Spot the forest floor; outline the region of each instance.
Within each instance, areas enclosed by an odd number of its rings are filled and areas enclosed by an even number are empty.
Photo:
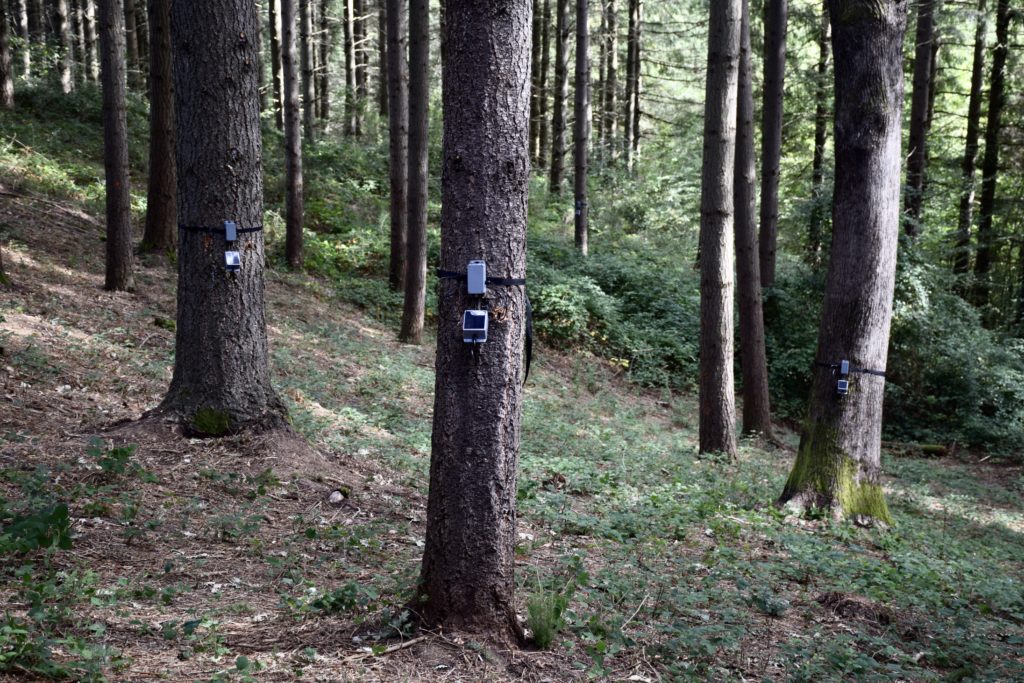
[[[417,576],[423,544],[433,385],[433,348],[399,345],[392,328],[340,299],[330,281],[269,269],[267,305],[275,384],[288,404],[295,433],[199,440],[180,437],[170,426],[137,420],[159,403],[171,377],[175,312],[173,267],[159,261],[139,263],[134,293],[103,292],[103,222],[83,201],[42,196],[14,177],[0,179],[0,226],[10,235],[3,259],[14,286],[0,289],[0,600],[0,681],[53,677],[77,680],[551,681],[770,680],[1024,680],[1024,475],[1020,469],[969,454],[939,460],[885,454],[886,491],[896,524],[890,530],[794,518],[773,506],[793,458],[794,434],[783,434],[784,448],[746,439],[736,462],[696,457],[696,406],[693,397],[641,390],[589,355],[539,350],[525,394],[517,556],[518,602],[523,617],[565,604],[550,649],[498,650],[463,633],[414,631],[405,608]]]

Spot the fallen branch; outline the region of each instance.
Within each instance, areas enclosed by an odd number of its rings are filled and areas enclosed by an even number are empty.
[[[363,660],[364,659],[382,656],[410,647],[418,643],[426,640],[428,636],[424,635],[389,646],[383,650],[378,652],[366,652],[347,657],[342,661],[345,663],[350,663]]]

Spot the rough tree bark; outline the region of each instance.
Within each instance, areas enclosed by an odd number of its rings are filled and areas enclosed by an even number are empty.
[[[320,54],[318,69],[319,96],[320,104],[319,111],[321,120],[328,121],[330,114],[330,98],[329,59],[331,51],[333,33],[329,16],[330,0],[321,0],[320,11],[320,34],[318,43]]]
[[[387,117],[389,111],[387,77],[387,5],[386,0],[377,0],[378,6],[378,25],[377,30],[378,46],[378,70],[377,79],[378,113],[382,120]]]
[[[315,131],[314,110],[315,97],[314,90],[312,2],[315,0],[296,0],[299,2],[300,42],[302,107],[303,139],[308,143],[312,143]]]
[[[189,431],[210,436],[246,429],[283,426],[286,410],[270,384],[264,301],[264,252],[262,188],[261,148],[254,34],[259,26],[255,4],[247,0],[208,0],[172,3],[172,31],[177,121],[178,205],[181,224],[193,228],[179,230],[177,327],[173,379],[159,411],[181,420]],[[240,271],[226,272],[224,220],[233,220],[241,231],[234,246],[241,256]]]
[[[55,7],[56,31],[59,42],[59,75],[62,91],[67,94],[74,90],[73,69],[74,58],[73,53],[73,43],[68,0],[57,0]]]
[[[274,101],[275,123],[278,130],[283,130],[283,111],[281,65],[281,50],[279,29],[278,8],[280,0],[268,0],[272,71],[272,80],[274,92],[273,103]]]
[[[1000,0],[997,4],[996,35],[989,89],[989,101],[985,134],[985,151],[982,163],[982,189],[979,207],[979,222],[977,234],[977,247],[974,271],[975,278],[973,297],[975,305],[983,310],[982,317],[987,327],[994,323],[993,311],[987,310],[991,291],[990,273],[993,259],[993,248],[994,236],[993,225],[997,179],[999,167],[999,145],[1002,112],[1005,102],[1005,66],[1009,49],[1008,34],[1011,15],[1008,0]]]
[[[905,234],[915,239],[920,233],[922,201],[927,161],[927,130],[932,87],[935,0],[918,0],[915,39],[915,54],[908,150],[904,227]]]
[[[282,71],[284,91],[284,115],[286,182],[286,261],[292,269],[302,268],[303,259],[304,187],[302,145],[302,125],[300,121],[300,103],[296,40],[296,2],[302,0],[281,0],[282,54]]]
[[[126,112],[126,73],[123,20],[119,0],[99,0],[104,134],[104,158],[106,189],[106,262],[105,289],[119,291],[131,290],[134,286],[129,184],[128,143]]]
[[[428,181],[429,27],[429,0],[409,0],[409,31],[408,148],[409,152],[408,173],[409,177],[406,252],[404,272],[404,305],[399,337],[404,343],[421,344],[424,319],[426,276],[426,242]]]
[[[387,60],[389,98],[389,167],[390,189],[390,244],[389,283],[392,289],[398,292],[404,288],[405,257],[408,213],[408,137],[409,113],[407,45],[408,15],[406,0],[387,0],[387,37],[388,43]]]
[[[550,0],[544,0],[543,7],[541,56],[539,80],[539,90],[540,96],[538,108],[539,123],[538,142],[538,150],[536,166],[541,169],[546,168],[549,155],[548,88],[548,76],[550,68],[551,18],[551,5]]]
[[[762,104],[762,162],[759,251],[761,283],[764,288],[774,286],[777,243],[778,219],[778,192],[780,173],[784,96],[785,61],[788,18],[788,0],[765,0],[764,81]]]
[[[554,76],[555,78],[552,123],[552,149],[549,180],[549,191],[553,194],[561,194],[564,181],[565,167],[568,88],[568,43],[569,33],[568,10],[568,0],[556,0],[556,39]]]
[[[21,51],[23,75],[26,81],[31,78],[32,70],[32,61],[31,38],[29,26],[28,0],[16,0],[15,5],[15,13],[17,20],[17,31],[22,43]],[[91,80],[96,80],[96,71],[90,71],[94,74]],[[87,0],[87,5],[91,7],[91,0]]]
[[[0,107],[7,109],[14,108],[14,93],[11,52],[8,25],[7,6],[5,2],[0,1]]]
[[[96,82],[99,78],[99,60],[97,50],[96,26],[95,3],[91,0],[83,0],[83,26],[85,42],[85,57],[86,73],[88,81]]]
[[[588,0],[577,0],[576,31],[576,54],[574,112],[574,238],[575,246],[584,257],[588,254],[588,203],[587,190],[588,156],[591,122],[591,102],[588,9]]]
[[[704,120],[700,232],[701,310],[699,377],[699,449],[701,453],[716,452],[735,457],[737,450],[733,377],[733,242],[732,237],[734,213],[733,183],[735,159],[738,71],[740,46],[741,0],[722,0],[711,5],[710,12],[708,63]]]
[[[849,376],[849,394],[838,395],[835,365],[846,359],[853,367],[882,372],[886,367],[900,221],[901,117],[903,98],[902,46],[906,24],[906,0],[830,0],[835,77],[835,110],[834,141],[836,166],[833,199],[833,237],[808,414],[802,432],[797,458],[779,502],[801,509],[817,508],[830,512],[833,518],[853,517],[892,522],[882,493],[880,455],[884,377],[855,372]]]
[[[531,90],[530,127],[529,131],[531,163],[537,165],[540,153],[540,71],[539,66],[541,55],[542,27],[541,29],[542,12],[538,10],[538,0],[532,0],[533,23],[532,28],[531,61]]]
[[[121,5],[123,6],[128,76],[128,85],[133,88],[139,87],[141,80],[141,67],[137,36],[138,29],[135,5],[131,0],[122,0]]]
[[[824,223],[827,216],[824,195],[825,148],[827,140],[828,124],[828,97],[829,89],[827,79],[831,34],[828,10],[828,0],[825,0],[821,20],[821,28],[817,37],[819,56],[816,71],[815,96],[815,125],[814,150],[812,162],[812,205],[810,215],[807,246],[807,251],[810,262],[815,266],[819,263]]]
[[[633,120],[635,115],[633,91],[635,86],[634,73],[636,67],[638,35],[637,14],[639,6],[639,0],[628,0],[627,56],[626,63],[623,127],[623,151],[627,169],[631,171],[633,166],[632,142],[633,130]]]
[[[605,0],[605,14],[606,32],[605,37],[606,65],[603,94],[603,138],[609,162],[614,162],[616,155],[616,146],[614,139],[616,124],[618,73],[617,9],[616,0]]]
[[[357,135],[361,125],[359,120],[360,116],[356,100],[356,57],[354,39],[354,19],[353,0],[343,0],[345,6],[344,17],[344,32],[345,66],[346,85],[345,94],[345,122],[344,131],[346,135]]]
[[[752,79],[749,8],[750,0],[742,0],[742,15],[737,107],[737,132],[734,181],[736,266],[739,306],[739,328],[743,401],[742,429],[745,434],[760,433],[768,437],[772,435],[762,301],[759,268],[757,234],[753,88]]]
[[[958,218],[958,226],[953,258],[953,272],[957,275],[966,275],[970,268],[970,237],[974,208],[976,183],[975,176],[980,126],[987,26],[986,15],[987,0],[979,0],[978,5],[970,91],[967,116],[967,123],[964,155],[961,161],[961,171],[962,185]],[[957,285],[963,291],[962,284]]]
[[[485,634],[490,639],[511,644],[519,634],[514,601],[514,547],[516,539],[516,485],[520,439],[525,299],[523,286],[493,286],[486,297],[491,316],[487,342],[474,352],[461,338],[462,311],[479,305],[477,298],[467,296],[465,284],[448,278],[440,283],[437,365],[426,541],[417,606],[425,623]],[[484,259],[489,276],[521,279],[525,274],[527,200],[529,180],[529,150],[530,0],[447,0],[447,52],[443,79],[444,133],[441,267],[463,273],[470,259]]]
[[[146,221],[140,250],[163,254],[173,253],[176,245],[177,228],[174,93],[170,28],[170,0],[150,0],[148,7],[149,48],[150,129],[149,170]]]

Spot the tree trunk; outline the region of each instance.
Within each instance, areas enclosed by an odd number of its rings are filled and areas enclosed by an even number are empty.
[[[565,166],[568,87],[568,40],[569,34],[568,11],[568,0],[556,0],[556,21],[555,82],[552,127],[552,150],[549,180],[549,193],[561,195],[564,180]]]
[[[304,190],[302,144],[302,126],[300,120],[300,105],[296,42],[296,3],[302,0],[281,0],[282,72],[284,91],[284,115],[286,182],[286,260],[290,268],[299,269],[303,263]]]
[[[589,51],[588,0],[577,0],[576,35],[576,59],[574,113],[574,148],[575,246],[584,257],[588,254],[588,219],[587,188],[588,154],[591,120],[590,66]]]
[[[147,72],[141,65],[148,63],[149,47],[148,37],[149,33],[147,7],[148,7],[147,0],[132,0],[136,5],[137,30],[136,37],[139,53],[140,63],[140,74],[143,80],[145,80]]]
[[[315,131],[314,110],[315,97],[314,92],[313,47],[312,0],[298,0],[299,4],[301,72],[302,106],[303,138],[308,143],[312,143]]]
[[[100,10],[104,147],[106,191],[106,265],[105,290],[125,291],[133,288],[133,263],[129,183],[128,144],[126,113],[126,69],[124,52],[122,16],[119,0],[100,0]]]
[[[935,0],[920,0],[917,4],[917,21],[915,41],[915,56],[909,136],[909,148],[907,164],[904,229],[908,236],[915,238],[920,234],[920,225],[923,191],[927,161],[927,143],[926,134],[929,106],[931,99],[933,63],[934,13]]]
[[[788,0],[765,0],[764,80],[762,110],[762,164],[759,251],[761,282],[763,287],[774,286],[776,261],[778,221],[778,194],[780,170],[784,98],[785,59],[788,18]]]
[[[734,210],[733,183],[735,162],[738,74],[741,20],[741,0],[722,0],[711,5],[710,16],[707,81],[705,101],[700,230],[701,312],[699,391],[700,414],[699,425],[699,449],[700,453],[719,452],[735,458],[737,450],[735,430],[735,404],[733,380],[733,229]]]
[[[56,31],[59,42],[59,75],[62,91],[66,93],[73,92],[74,84],[72,73],[73,69],[73,52],[68,0],[57,0],[55,7]]]
[[[345,94],[345,134],[350,136],[356,135],[359,127],[358,119],[359,115],[356,100],[356,78],[355,74],[356,60],[354,38],[354,23],[353,0],[343,0],[345,4],[344,33],[346,89]]]
[[[357,135],[362,135],[362,113],[367,110],[366,102],[368,97],[367,56],[366,42],[367,36],[365,6],[364,0],[354,0],[354,31],[353,38],[355,54],[355,69],[357,110],[361,113],[357,123]]]
[[[267,110],[268,104],[268,89],[266,85],[265,74],[265,53],[262,26],[262,21],[260,28],[255,34],[254,37],[256,43],[258,87],[259,95],[259,109],[261,114]],[[261,3],[257,0],[257,8],[259,9]]]
[[[606,70],[604,82],[603,101],[603,109],[604,145],[608,155],[609,162],[614,162],[616,154],[616,148],[614,137],[616,127],[618,62],[617,19],[617,9],[616,0],[606,0],[605,10],[606,16]]]
[[[975,173],[980,125],[987,28],[986,13],[987,0],[979,0],[967,118],[965,150],[961,163],[962,191],[961,189],[956,242],[954,251],[953,270],[954,274],[962,276],[968,274],[970,267],[970,235],[973,218],[975,195]],[[958,283],[958,288],[962,289],[962,285]]]
[[[0,108],[9,109],[13,108],[14,104],[13,68],[12,63],[8,25],[7,7],[6,3],[0,0]]]
[[[245,0],[208,0],[172,3],[172,30],[177,119],[178,207],[182,228],[179,233],[177,328],[173,379],[160,410],[181,419],[191,432],[216,435],[248,428],[282,427],[286,411],[270,384],[264,301],[264,254],[261,151],[254,33],[259,25],[255,3]],[[226,272],[224,220],[233,221],[242,232],[232,246],[242,255],[240,271]]]
[[[390,234],[391,238],[389,272],[389,285],[397,292],[404,288],[404,279],[408,213],[409,166],[408,143],[409,110],[407,44],[408,16],[406,0],[387,0],[387,37],[388,43],[387,60],[389,96],[389,117]]]
[[[637,10],[639,6],[639,0],[628,0],[627,56],[626,60],[625,91],[623,125],[623,151],[627,168],[631,172],[633,164],[632,146],[633,124],[633,119],[635,115],[633,91],[635,86],[634,73],[636,66],[637,28]]]
[[[991,288],[990,276],[994,238],[993,223],[999,159],[999,142],[1001,127],[1001,115],[1005,100],[1005,68],[1008,52],[1008,32],[1011,15],[1009,9],[1009,0],[999,0],[997,4],[996,42],[994,50],[989,90],[989,102],[985,136],[985,151],[982,163],[982,190],[979,209],[979,220],[975,266],[975,283],[973,297],[975,305],[982,309],[983,322],[990,327],[994,324],[994,311],[985,310],[989,303]]]
[[[70,6],[70,16],[72,21],[73,51],[73,76],[78,84],[84,83],[86,79],[85,58],[84,13],[82,5],[82,0],[72,0]]]
[[[514,596],[517,474],[520,442],[525,296],[522,286],[493,286],[485,301],[492,314],[486,344],[474,346],[462,342],[462,311],[480,306],[479,298],[467,296],[465,284],[448,278],[440,283],[436,382],[426,542],[417,605],[426,624],[485,634],[488,639],[511,644],[519,634]],[[447,31],[449,46],[443,81],[444,119],[444,150],[441,267],[463,273],[470,259],[484,259],[489,276],[521,279],[525,274],[529,152],[530,0],[447,0]]]
[[[428,182],[429,26],[429,0],[410,0],[409,35],[409,84],[408,99],[409,126],[408,141],[409,159],[408,168],[409,178],[406,253],[404,272],[404,305],[399,338],[406,343],[421,344],[424,318],[426,271],[426,242]]]
[[[31,66],[32,62],[31,45],[31,40],[29,28],[28,0],[16,0],[16,6],[17,28],[18,34],[21,39],[21,53],[23,74],[26,81],[31,78]]]
[[[45,13],[43,0],[27,0],[27,17],[30,35],[33,43],[40,44],[45,41]]]
[[[743,397],[743,430],[744,434],[759,433],[772,436],[762,302],[757,244],[756,203],[756,180],[754,150],[754,116],[750,36],[749,0],[742,0],[741,44],[738,79],[737,122],[734,187],[736,221],[735,225],[736,269],[739,299],[739,334],[741,345],[741,362]]]
[[[329,120],[330,111],[329,66],[329,60],[332,38],[331,23],[329,17],[329,0],[321,0],[320,23],[320,38],[319,45],[320,53],[319,78],[320,118],[325,121]]]
[[[825,0],[818,40],[819,57],[816,70],[815,97],[815,125],[814,150],[812,164],[812,203],[808,236],[807,250],[810,261],[816,267],[819,262],[824,224],[827,215],[824,194],[825,149],[827,140],[828,120],[828,95],[829,91],[827,78],[831,32],[828,10],[828,0]]]
[[[134,89],[140,87],[141,77],[141,66],[137,38],[137,19],[135,6],[133,0],[122,0],[125,28],[125,39],[127,59],[128,79],[128,85]]]
[[[596,145],[598,159],[603,161],[604,131],[604,114],[603,110],[604,98],[604,86],[606,75],[607,45],[606,10],[606,0],[598,0],[600,19],[597,44],[599,57],[598,75],[596,85],[592,80],[590,85],[592,93],[597,92],[597,107],[594,116],[596,120],[596,126],[591,122],[592,133],[596,129]]]
[[[177,226],[174,95],[170,27],[170,0],[150,0],[148,7],[148,28],[151,33],[149,42],[150,132],[148,192],[146,220],[141,250],[164,254],[173,253],[176,245]]]
[[[539,82],[539,92],[538,115],[539,119],[538,148],[536,159],[537,168],[542,169],[546,167],[549,155],[548,90],[548,75],[550,67],[551,19],[551,7],[550,0],[544,0],[543,5],[541,55]]]
[[[85,52],[85,61],[88,80],[94,82],[99,80],[99,72],[100,68],[97,47],[96,25],[95,4],[93,0],[83,0],[84,16]]]
[[[377,0],[378,4],[378,81],[377,85],[378,103],[378,114],[382,120],[387,118],[389,110],[388,96],[387,63],[387,35],[386,0]]]
[[[281,0],[269,0],[269,25],[271,49],[272,76],[274,95],[275,124],[278,130],[283,130],[283,104],[282,100],[281,51],[278,14],[278,5]]]
[[[6,286],[11,284],[11,278],[6,274],[3,263],[3,247],[4,247],[2,238],[0,238],[0,286]]]
[[[538,0],[532,0],[533,23],[532,28],[531,67],[530,127],[529,131],[531,164],[537,165],[540,154],[540,69],[542,31],[541,25],[542,19],[542,12],[537,10]]]
[[[881,487],[880,450],[884,377],[856,371],[857,367],[878,372],[885,371],[891,317],[900,219],[901,117],[903,98],[902,46],[906,24],[906,3],[902,0],[832,0],[830,5],[835,73],[835,146],[836,174],[833,198],[833,238],[808,415],[802,433],[797,458],[779,502],[799,508],[826,509],[834,518],[861,517],[891,523]],[[850,362],[849,394],[840,396],[837,390],[838,372],[832,365]]]

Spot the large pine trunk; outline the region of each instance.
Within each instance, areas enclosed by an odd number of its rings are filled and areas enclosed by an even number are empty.
[[[704,120],[700,233],[701,311],[699,378],[699,449],[701,453],[715,452],[735,456],[737,449],[735,430],[735,403],[733,381],[733,235],[734,205],[733,190],[741,20],[741,0],[722,0],[711,5],[710,16],[707,78]]]
[[[282,71],[284,91],[285,162],[286,168],[286,261],[292,269],[301,268],[303,261],[304,186],[302,160],[302,126],[300,121],[299,86],[296,41],[296,0],[281,0],[282,52]]]
[[[587,190],[588,156],[591,122],[591,103],[588,12],[588,0],[577,0],[576,29],[576,54],[574,112],[574,236],[575,246],[584,257],[588,254],[588,220],[589,216]]]
[[[407,38],[408,22],[407,0],[387,0],[387,62],[389,97],[389,169],[390,191],[390,243],[389,284],[394,291],[403,290],[408,216],[408,136],[409,116]]]
[[[133,286],[133,261],[129,186],[128,141],[126,113],[126,73],[123,20],[119,0],[100,0],[101,58],[104,134],[104,157],[106,192],[106,261],[105,288],[109,290],[130,290]]]
[[[175,138],[174,96],[170,28],[170,0],[150,0],[148,11],[150,80],[150,131],[149,170],[146,220],[141,250],[164,254],[175,250],[177,233]]]
[[[302,107],[303,137],[308,143],[313,141],[315,130],[314,111],[315,97],[314,90],[313,39],[313,11],[312,4],[315,0],[296,0],[299,4],[300,44]]]
[[[812,205],[810,213],[807,247],[807,252],[811,263],[816,267],[819,262],[823,231],[827,210],[824,194],[825,151],[828,127],[828,96],[829,91],[827,79],[831,34],[826,0],[821,19],[821,28],[817,37],[819,57],[816,69],[815,96],[815,122],[814,149],[812,161]]]
[[[764,81],[762,107],[762,162],[759,251],[761,282],[764,287],[774,286],[776,260],[778,223],[778,192],[780,176],[784,97],[785,60],[788,19],[788,0],[766,0],[765,10]]]
[[[281,67],[281,53],[278,12],[278,3],[283,0],[268,0],[269,24],[271,53],[274,113],[275,113],[275,124],[278,130],[283,130],[283,113]]]
[[[957,238],[953,256],[953,272],[958,275],[968,274],[970,267],[970,236],[973,220],[976,184],[975,179],[976,162],[978,155],[985,54],[986,46],[986,8],[987,0],[979,0],[973,57],[971,82],[968,106],[964,154],[961,161],[961,171],[962,185],[958,218]],[[963,291],[962,283],[958,283],[958,288]]]
[[[849,394],[839,395],[837,364],[848,360],[852,368],[883,372],[886,367],[900,221],[901,119],[903,96],[902,44],[906,25],[906,8],[904,0],[832,0],[830,6],[835,74],[835,180],[833,196],[833,238],[808,413],[801,436],[797,458],[780,500],[799,509],[826,509],[834,518],[859,517],[891,522],[882,492],[880,456],[884,376],[855,371],[847,376]]]
[[[465,283],[445,278],[440,285],[435,397],[426,540],[417,607],[426,623],[483,633],[492,639],[510,642],[518,635],[514,589],[517,475],[520,439],[525,301],[523,286],[492,286],[486,298],[491,315],[487,342],[476,349],[462,341],[462,311],[479,306],[478,298],[467,296]],[[531,13],[529,0],[446,0],[447,52],[443,78],[444,140],[441,267],[464,273],[469,259],[484,259],[489,276],[520,279],[525,276],[527,203],[530,170],[528,142]]]
[[[737,134],[734,181],[736,266],[739,306],[739,328],[743,399],[742,427],[745,434],[759,433],[770,437],[772,433],[761,291],[759,270],[756,215],[756,180],[754,150],[754,119],[749,10],[750,0],[742,0],[741,44],[738,81]]]
[[[915,38],[915,55],[907,163],[907,175],[905,203],[905,233],[912,238],[920,234],[921,213],[927,161],[927,132],[929,120],[929,105],[932,100],[932,76],[934,69],[933,60],[935,53],[933,49],[935,0],[920,0],[917,6],[917,14]]]
[[[568,39],[569,33],[568,10],[568,0],[556,0],[556,40],[554,78],[555,78],[552,123],[552,148],[549,181],[549,191],[553,194],[561,194],[564,181],[565,169],[568,86]]]
[[[180,419],[190,431],[213,436],[246,428],[283,426],[285,409],[270,384],[264,301],[264,274],[263,193],[255,41],[250,38],[259,29],[255,3],[244,0],[205,0],[200,2],[172,4],[172,33],[177,115],[178,208],[182,228],[179,232],[177,322],[173,379],[160,410]],[[233,247],[242,257],[239,271],[226,272],[224,221],[233,221],[241,231]]]

